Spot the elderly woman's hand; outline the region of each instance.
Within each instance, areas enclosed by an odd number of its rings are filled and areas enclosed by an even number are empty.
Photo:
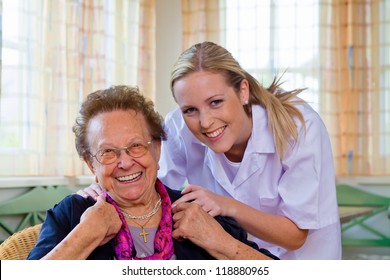
[[[197,245],[207,250],[211,250],[215,247],[220,246],[217,244],[222,244],[224,237],[229,236],[217,221],[202,209],[200,205],[193,203],[179,203],[172,209],[173,213],[174,229],[172,234],[173,238],[180,240],[184,239],[188,239]]]
[[[97,202],[86,210],[80,218],[80,222],[68,235],[68,236],[55,246],[56,247],[41,259],[55,259],[70,260],[87,259],[91,252],[97,248],[97,247],[106,243],[114,237],[119,230],[122,224],[117,212],[113,206],[105,201],[105,197],[101,195],[97,198]]]
[[[210,215],[203,210],[201,206],[195,203],[180,203],[172,208],[174,225],[174,229],[172,233],[173,238],[178,240],[187,239],[206,250],[211,255],[218,259],[230,259],[228,260],[239,259],[245,260],[254,259],[272,259],[259,251],[239,241],[226,232],[218,222]]]
[[[114,206],[106,202],[104,195],[99,195],[95,204],[87,209],[83,214],[80,219],[80,224],[87,224],[91,233],[97,235],[101,240],[99,246],[104,244],[111,240],[117,234],[121,227],[122,223]]]

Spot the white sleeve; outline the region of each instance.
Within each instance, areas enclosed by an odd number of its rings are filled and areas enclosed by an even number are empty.
[[[181,189],[187,178],[186,173],[186,163],[184,142],[182,141],[181,134],[181,128],[183,125],[181,119],[181,115],[177,110],[168,114],[165,119],[164,129],[167,135],[167,141],[162,141],[161,154],[160,161],[159,162],[160,168],[158,172],[158,178],[167,186],[173,189],[177,190]]]

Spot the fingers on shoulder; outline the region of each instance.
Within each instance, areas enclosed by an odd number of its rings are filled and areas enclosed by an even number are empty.
[[[182,192],[180,193],[184,194],[200,190],[203,190],[204,188],[200,186],[196,185],[193,185],[191,184],[187,186],[182,190]]]

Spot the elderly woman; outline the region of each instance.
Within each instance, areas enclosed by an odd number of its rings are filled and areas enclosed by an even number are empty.
[[[145,99],[136,88],[117,86],[90,94],[80,110],[80,115],[73,128],[76,138],[76,147],[79,154],[87,164],[104,191],[97,201],[77,195],[68,196],[56,206],[48,211],[36,246],[30,253],[28,259],[211,259],[271,259],[275,257],[266,250],[258,249],[256,245],[246,239],[246,232],[232,219],[220,217],[213,218],[194,203],[181,203],[171,210],[171,203],[180,197],[180,193],[167,188],[157,179],[158,163],[160,156],[161,141],[166,137],[162,127],[162,118],[154,109],[153,103]]]

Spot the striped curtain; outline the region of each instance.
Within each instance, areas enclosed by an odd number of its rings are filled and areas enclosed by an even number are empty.
[[[337,174],[342,175],[377,176],[390,175],[390,2],[385,0],[347,0],[341,1],[330,0],[321,2],[321,22],[320,26],[321,42],[321,113],[327,125],[332,140]]]
[[[182,18],[182,45],[183,51],[194,44],[205,41],[212,41],[216,43],[220,43],[224,33],[219,29],[223,19],[223,9],[220,9],[220,0],[181,0]]]
[[[118,84],[138,85],[145,95],[154,98],[154,52],[155,44],[154,39],[155,21],[154,10],[155,0],[106,1],[102,0],[36,0],[32,1],[14,0],[1,0],[3,25],[1,42],[3,54],[0,105],[0,176],[61,175],[75,176],[90,173],[78,157],[74,145],[74,136],[71,129],[77,115],[80,104],[88,94],[95,90]]]

